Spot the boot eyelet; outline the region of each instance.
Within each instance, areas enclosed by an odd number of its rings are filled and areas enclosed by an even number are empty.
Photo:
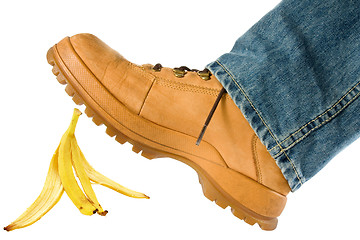
[[[159,63],[155,65],[152,69],[152,70],[156,72],[160,72],[162,68],[162,65]]]
[[[181,78],[185,76],[186,73],[187,72],[179,68],[174,68],[173,71],[174,75],[177,77]]]
[[[198,71],[197,73],[200,78],[204,80],[210,80],[210,72],[208,71]]]

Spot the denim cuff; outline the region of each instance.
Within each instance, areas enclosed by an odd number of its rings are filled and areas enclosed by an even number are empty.
[[[288,181],[289,185],[293,191],[300,187],[302,183],[302,177],[296,169],[294,165],[287,154],[282,154],[277,156],[277,158],[274,158],[275,154],[277,154],[274,147],[278,146],[273,136],[266,123],[266,120],[262,118],[255,105],[252,99],[249,98],[247,94],[247,89],[245,89],[236,81],[234,77],[228,69],[218,60],[211,63],[206,66],[216,77],[226,90],[229,95],[241,111],[245,118],[253,129],[258,137],[268,150],[273,148],[273,151],[269,151],[271,155],[275,160],[286,180]]]
[[[281,142],[279,142],[278,137],[274,135],[269,126],[268,119],[264,118],[258,106],[263,106],[264,98],[251,99],[248,93],[253,87],[262,88],[259,86],[253,85],[249,86],[236,79],[228,68],[220,60],[218,60],[207,65],[207,67],[216,77],[224,87],[232,99],[239,108],[259,138],[276,162],[292,190],[295,191],[300,188],[303,184],[318,172],[327,162],[348,145],[360,137],[360,119],[356,117],[360,111],[360,101],[357,99],[360,94],[360,81],[352,87],[333,106],[301,128]],[[294,144],[287,147],[287,140],[295,138],[295,137],[300,141],[293,141]],[[307,173],[306,178],[303,174],[303,171]],[[304,134],[301,136],[295,136],[300,134]],[[341,131],[338,130],[341,126]]]

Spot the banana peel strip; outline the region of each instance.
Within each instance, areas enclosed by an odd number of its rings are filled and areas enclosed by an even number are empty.
[[[149,198],[147,195],[127,188],[110,179],[98,172],[89,164],[77,143],[75,135],[75,130],[78,119],[81,114],[80,110],[75,108],[73,114],[70,125],[62,137],[60,143],[55,152],[51,160],[47,176],[41,193],[28,209],[13,222],[3,229],[9,231],[29,226],[36,222],[56,205],[65,191],[74,204],[83,215],[92,215],[96,213],[103,216],[107,215],[107,211],[103,209],[98,201],[92,186],[92,182],[102,185],[127,196],[135,198]],[[76,175],[80,182],[82,187],[82,190],[76,181]],[[75,170],[75,175],[73,169]]]

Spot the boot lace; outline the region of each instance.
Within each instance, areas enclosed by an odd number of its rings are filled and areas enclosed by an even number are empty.
[[[173,72],[175,76],[181,78],[185,76],[187,72],[196,72],[199,77],[204,80],[210,80],[211,72],[207,69],[205,68],[204,70],[200,71],[196,69],[191,69],[185,66],[182,66],[177,68],[173,68]],[[201,130],[196,142],[196,145],[199,145],[203,137],[213,115],[223,95],[226,91],[224,87],[223,87],[219,93],[207,117],[203,126],[202,130]],[[152,69],[157,72],[160,72],[163,67],[160,63],[155,64]]]

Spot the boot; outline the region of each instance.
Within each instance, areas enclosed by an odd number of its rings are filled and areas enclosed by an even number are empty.
[[[264,230],[274,230],[277,225],[277,218],[281,213],[286,203],[286,196],[290,190],[289,186],[275,162],[243,116],[240,110],[226,92],[220,83],[207,69],[200,71],[183,67],[173,69],[151,64],[137,65],[130,62],[92,34],[79,34],[72,37],[66,37],[48,51],[47,60],[53,67],[53,72],[61,84],[67,84],[65,90],[72,98],[76,104],[86,104],[86,113],[97,125],[104,124],[108,127],[106,133],[121,143],[130,142],[133,146],[133,151],[149,159],[168,157],[178,160],[190,166],[197,172],[205,196],[223,208],[230,206],[233,214],[237,217],[252,225],[256,223]]]

